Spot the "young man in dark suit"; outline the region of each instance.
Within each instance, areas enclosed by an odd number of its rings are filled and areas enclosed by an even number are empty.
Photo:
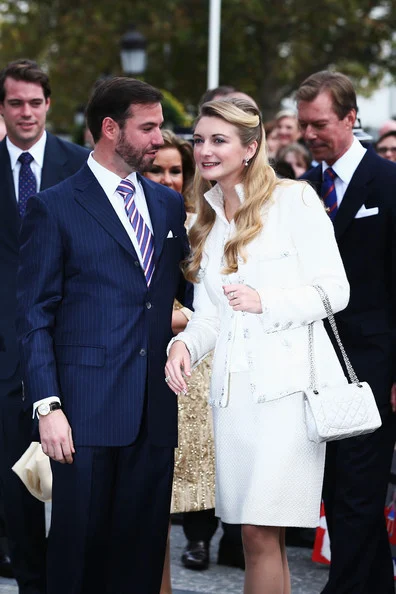
[[[76,172],[88,158],[88,151],[58,138],[45,131],[46,116],[50,105],[51,90],[48,77],[35,62],[28,60],[18,60],[7,65],[0,73],[0,108],[7,130],[7,136],[0,144],[0,377],[0,403],[1,411],[0,440],[1,479],[8,539],[13,570],[22,594],[45,594],[45,561],[46,547],[44,505],[32,497],[17,476],[12,472],[11,467],[28,447],[32,439],[32,412],[23,412],[22,404],[24,399],[15,328],[16,302],[16,279],[19,245],[19,231],[29,195],[40,189],[46,189]]]
[[[183,196],[136,173],[149,167],[163,142],[160,130],[163,121],[160,92],[144,82],[118,77],[103,82],[95,89],[87,107],[87,122],[96,145],[85,167],[69,179],[29,200],[21,237],[21,262],[18,277],[18,329],[28,403],[39,412],[39,427],[43,451],[50,456],[53,475],[52,519],[48,548],[48,594],[116,594],[130,593],[159,594],[168,528],[173,467],[173,452],[177,442],[177,399],[163,379],[167,344],[172,336],[171,319],[174,298],[191,308],[191,296],[186,297],[186,284],[179,265],[188,253]]]
[[[351,81],[341,73],[324,71],[312,75],[302,83],[296,94],[299,121],[305,142],[319,165],[303,176],[316,187],[334,224],[334,230],[350,285],[351,293],[348,308],[336,315],[339,332],[345,348],[359,379],[368,382],[373,390],[382,419],[382,427],[372,434],[329,443],[327,449],[324,490],[324,501],[331,542],[331,563],[329,580],[321,594],[394,594],[393,567],[384,516],[385,499],[395,438],[395,420],[392,410],[396,403],[395,335],[396,299],[396,165],[378,156],[371,147],[365,149],[353,135],[353,126],[357,115],[356,95]]]

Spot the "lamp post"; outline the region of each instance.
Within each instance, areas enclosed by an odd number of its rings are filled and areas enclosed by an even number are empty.
[[[219,84],[219,72],[220,50],[220,38],[221,16],[221,0],[210,0],[209,13],[209,32],[208,55],[208,69],[207,88],[209,89],[216,88]]]
[[[79,105],[76,109],[74,115],[74,123],[76,127],[83,127],[83,126],[85,122],[85,109],[84,105]]]
[[[137,31],[134,25],[130,25],[128,31],[121,37],[120,44],[120,54],[122,70],[125,74],[132,75],[143,74],[146,68],[147,58],[146,50],[147,42],[145,37],[141,33]]]

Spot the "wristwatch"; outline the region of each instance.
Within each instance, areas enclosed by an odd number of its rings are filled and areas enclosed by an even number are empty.
[[[50,402],[48,403],[43,403],[38,406],[37,411],[40,416],[45,416],[56,410],[60,409],[62,405],[58,402]]]

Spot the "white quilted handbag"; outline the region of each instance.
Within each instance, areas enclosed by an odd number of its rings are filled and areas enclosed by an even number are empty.
[[[313,324],[309,324],[309,351],[310,373],[310,387],[305,392],[305,419],[309,440],[318,443],[343,439],[373,432],[381,426],[381,420],[373,393],[368,383],[359,381],[353,369],[340,338],[329,299],[323,288],[317,285],[315,287],[321,298],[333,332],[345,363],[351,383],[329,388],[317,388],[314,356],[313,333]]]

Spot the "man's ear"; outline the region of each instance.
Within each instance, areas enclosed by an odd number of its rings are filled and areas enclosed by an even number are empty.
[[[356,110],[355,109],[351,109],[349,113],[346,115],[345,120],[346,123],[348,127],[353,128],[354,125],[356,120],[357,114]]]
[[[109,140],[113,140],[118,137],[119,133],[119,127],[117,123],[117,122],[110,117],[105,117],[102,122],[102,137],[108,138]]]

